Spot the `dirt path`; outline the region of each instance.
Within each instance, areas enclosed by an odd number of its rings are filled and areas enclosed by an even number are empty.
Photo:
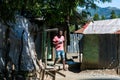
[[[63,77],[58,74],[56,76],[56,80],[120,80],[120,76],[115,73],[117,72],[113,69],[105,69],[103,70],[88,70],[80,71],[80,72],[76,70],[77,71],[62,71],[62,70],[60,71],[66,75],[66,77]]]

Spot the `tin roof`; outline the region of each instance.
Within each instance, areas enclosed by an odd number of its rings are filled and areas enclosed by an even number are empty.
[[[90,23],[86,23],[82,28],[74,32],[77,33],[81,33],[82,34],[85,29],[88,25]]]
[[[82,31],[83,34],[120,34],[120,18],[116,18],[118,19],[114,19],[102,20],[91,22],[87,25],[85,29]],[[82,33],[80,32],[78,32],[78,29],[77,32],[77,33],[80,33]],[[81,29],[82,29],[82,28],[81,27]],[[76,32],[76,31],[75,30],[75,32]]]

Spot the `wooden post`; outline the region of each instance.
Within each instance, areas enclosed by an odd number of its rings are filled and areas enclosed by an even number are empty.
[[[47,53],[48,47],[46,47],[45,52],[45,69],[47,66]]]
[[[64,39],[65,37],[64,45],[64,49],[65,55],[65,59],[67,59],[67,34],[66,36],[67,32],[65,29],[64,34]]]
[[[53,80],[55,80],[56,76],[55,78],[56,74],[56,72],[54,71],[51,72],[55,75],[53,78]]]
[[[55,59],[55,48],[53,46],[52,51],[52,61],[56,60]]]
[[[46,29],[43,31],[47,32],[49,32],[47,33],[51,32],[58,31],[58,28],[53,28],[51,29]],[[53,46],[52,50],[53,54],[52,52],[52,61],[54,61],[55,57],[55,48]],[[50,37],[50,35],[48,33],[48,37]]]
[[[45,72],[45,70],[43,70],[42,75],[42,79],[40,80],[44,80]]]
[[[67,31],[65,31],[64,34],[65,39],[64,46],[64,51],[66,52],[67,51],[66,46],[67,48],[67,35],[66,37]]]

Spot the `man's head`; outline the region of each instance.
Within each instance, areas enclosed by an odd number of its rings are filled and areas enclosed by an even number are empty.
[[[63,31],[61,30],[59,30],[58,33],[59,36],[62,36],[63,35]]]

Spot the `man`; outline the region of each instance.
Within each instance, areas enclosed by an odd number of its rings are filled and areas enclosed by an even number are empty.
[[[53,44],[55,45],[56,53],[56,58],[54,64],[54,65],[60,61],[60,57],[62,57],[63,65],[63,69],[66,70],[65,65],[65,58],[64,45],[64,40],[63,31],[61,30],[59,30],[57,35],[53,38]]]

